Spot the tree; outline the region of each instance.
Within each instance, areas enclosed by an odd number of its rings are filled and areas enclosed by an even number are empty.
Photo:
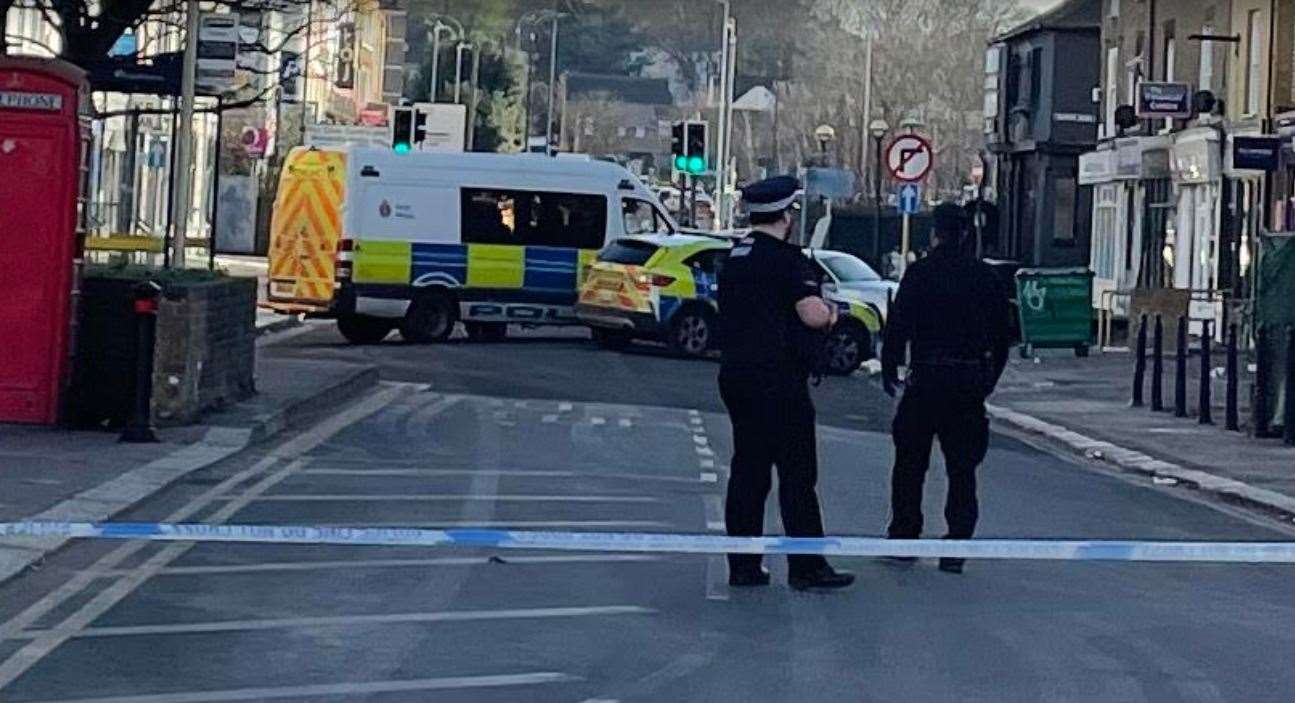
[[[474,151],[495,151],[512,142],[512,134],[516,129],[517,112],[515,107],[520,101],[516,79],[517,68],[510,63],[501,49],[484,36],[468,37],[481,52],[478,83],[480,93],[475,114],[468,117],[474,121]],[[438,95],[443,97],[453,92],[456,52],[455,45],[441,46]],[[416,102],[427,102],[430,97],[430,81],[422,80],[406,84],[405,97]],[[472,89],[470,70],[471,54],[464,52],[461,93],[465,103],[469,103]],[[432,58],[430,50],[420,67],[419,75],[430,77]]]

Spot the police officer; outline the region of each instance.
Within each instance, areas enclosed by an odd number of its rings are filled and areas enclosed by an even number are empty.
[[[927,257],[910,265],[903,278],[885,329],[882,369],[884,389],[893,397],[900,382],[897,369],[906,362],[909,372],[892,430],[896,453],[892,479],[892,519],[888,532],[890,538],[917,539],[924,527],[921,506],[924,482],[934,438],[938,438],[946,463],[948,490],[945,511],[949,539],[970,539],[978,518],[975,472],[987,453],[988,427],[984,403],[1004,370],[1009,350],[1009,302],[992,269],[974,258],[974,239],[969,236],[965,213],[953,204],[942,204],[934,209],[933,248]],[[938,564],[942,571],[961,574],[964,560],[943,557]]]
[[[719,274],[720,340],[722,359],[718,385],[732,423],[735,450],[732,462],[726,502],[726,523],[729,536],[759,536],[763,534],[764,508],[771,486],[772,466],[778,467],[780,510],[786,535],[797,537],[823,537],[822,517],[816,491],[817,471],[815,413],[808,389],[814,354],[804,350],[811,331],[825,332],[836,322],[836,310],[819,296],[819,278],[800,248],[787,240],[794,227],[799,184],[795,178],[783,176],[755,183],[743,188],[743,198],[753,231],[736,244]],[[851,574],[835,571],[821,555],[789,555],[789,585],[798,590],[848,587],[855,579]],[[771,581],[759,555],[731,554],[729,558],[729,581],[732,586],[763,586]]]

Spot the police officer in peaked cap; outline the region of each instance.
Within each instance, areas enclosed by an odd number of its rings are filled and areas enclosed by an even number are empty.
[[[820,296],[819,276],[798,245],[787,241],[795,227],[800,185],[795,178],[784,176],[753,183],[741,191],[751,226],[750,234],[736,243],[719,274],[719,332],[722,360],[719,378],[720,393],[731,419],[735,449],[727,488],[726,525],[729,536],[759,536],[763,534],[764,508],[771,487],[773,466],[778,466],[779,504],[785,532],[790,537],[822,537],[824,530],[816,489],[817,475],[815,412],[807,384],[813,366],[805,357],[801,340],[811,331],[827,331],[836,321],[837,311]],[[789,555],[789,585],[796,590],[845,588],[853,583],[854,575],[834,570],[821,555]],[[763,586],[771,582],[760,555],[729,554],[729,581],[731,586]]]
[[[892,479],[892,519],[888,532],[890,539],[917,539],[923,529],[922,501],[923,487],[934,439],[938,437],[949,481],[945,512],[948,539],[970,539],[978,518],[976,470],[987,454],[988,432],[985,403],[1006,366],[1010,342],[1008,297],[991,267],[973,257],[974,241],[963,209],[949,203],[934,208],[933,248],[927,257],[910,265],[904,275],[886,324],[882,363],[883,387],[893,397],[901,384],[898,368],[907,364],[908,375],[893,425],[895,456]],[[962,573],[963,559],[942,558],[938,567],[945,572]]]

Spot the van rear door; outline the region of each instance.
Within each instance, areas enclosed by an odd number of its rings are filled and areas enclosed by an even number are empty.
[[[334,294],[334,260],[341,232],[341,216],[345,193],[345,153],[298,148],[293,150],[286,161],[280,180],[270,228],[269,256],[268,307],[285,312],[317,312],[328,309]]]

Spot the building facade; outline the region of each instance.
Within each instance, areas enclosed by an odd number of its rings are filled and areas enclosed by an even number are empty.
[[[1292,85],[1295,0],[1101,0],[1101,83],[1093,96],[1100,106],[1099,145],[1080,159],[1080,179],[1093,201],[1093,241],[1089,263],[1095,274],[1094,304],[1125,313],[1127,292],[1138,289],[1173,288],[1194,291],[1193,315],[1201,319],[1226,317],[1225,308],[1250,296],[1260,232],[1291,228],[1291,201],[1295,155],[1289,145],[1295,126],[1283,127],[1283,117],[1295,102]],[[1148,118],[1142,108],[1156,108],[1147,91],[1139,106],[1140,88],[1162,83],[1188,107],[1185,116]],[[1264,159],[1264,150],[1284,157]],[[1277,136],[1289,129],[1280,148]]]
[[[1099,0],[1074,0],[998,37],[988,50],[986,66],[986,145],[994,156],[993,183],[1000,214],[998,236],[989,253],[1033,266],[1080,266],[1088,263],[1091,226],[1090,193],[1079,188],[1079,155],[1096,146],[1098,114],[1091,98],[1091,87],[1097,84],[1100,52]]]

